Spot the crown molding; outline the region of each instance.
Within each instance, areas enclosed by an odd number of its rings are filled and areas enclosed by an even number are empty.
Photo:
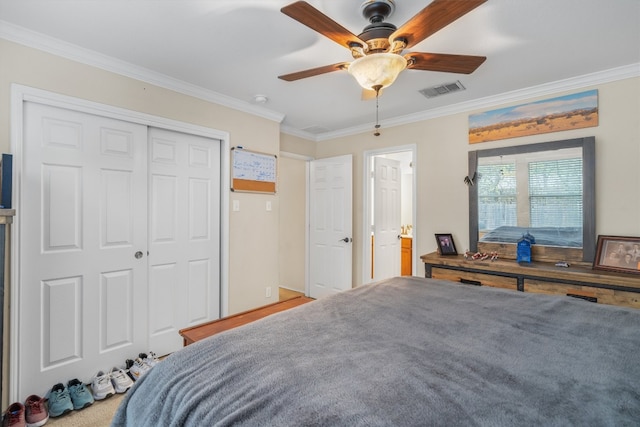
[[[388,128],[446,116],[505,105],[510,103],[524,101],[537,97],[556,94],[560,92],[581,89],[588,87],[640,76],[640,62],[628,65],[553,82],[492,96],[423,111],[412,114],[380,121],[381,128]],[[318,135],[307,135],[306,139],[310,139],[318,142],[368,132],[373,129],[374,123],[347,128],[332,132],[328,132]]]
[[[0,38],[36,49],[91,66],[151,84],[193,97],[257,116],[280,123],[284,120],[284,114],[224,95],[165,75],[146,68],[137,66],[127,62],[47,36],[37,32],[0,20]]]
[[[284,120],[286,115],[203,88],[127,62],[50,37],[4,21],[0,20],[0,38],[40,50],[78,62],[181,93],[190,96],[280,123]],[[558,93],[640,76],[640,62],[628,65],[531,87],[461,103],[427,110],[404,116],[380,121],[381,126],[385,128],[404,125],[445,116],[493,107]],[[281,132],[315,142],[319,142],[367,132],[373,129],[374,123],[362,125],[319,134],[313,134],[281,124]]]

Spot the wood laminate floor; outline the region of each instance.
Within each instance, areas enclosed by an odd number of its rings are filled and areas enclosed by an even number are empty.
[[[279,301],[283,301],[289,299],[299,296],[304,296],[304,292],[300,292],[280,287],[279,290]]]

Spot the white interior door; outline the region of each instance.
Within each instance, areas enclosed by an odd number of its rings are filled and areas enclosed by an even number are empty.
[[[220,260],[220,143],[207,138],[160,129],[149,128],[150,176],[149,204],[150,208],[149,289],[149,346],[156,353],[162,355],[178,350],[183,344],[178,331],[185,327],[219,318]]]
[[[346,155],[333,158],[314,160],[310,162],[310,190],[309,202],[310,208],[309,223],[309,293],[312,298],[320,298],[352,288],[352,155]]]
[[[376,281],[400,275],[401,237],[401,170],[399,161],[382,157],[374,157],[374,249],[373,253],[374,261],[374,280]]]
[[[144,348],[141,344],[146,342],[146,306],[138,302],[146,300],[147,266],[147,201],[146,149],[147,131],[145,126],[27,102],[24,106],[24,136],[20,183],[19,225],[20,229],[19,304],[17,379],[18,396],[22,401],[29,393],[44,395],[53,384],[77,378],[87,382],[100,369],[107,370]],[[142,258],[135,258],[136,251],[145,254]]]

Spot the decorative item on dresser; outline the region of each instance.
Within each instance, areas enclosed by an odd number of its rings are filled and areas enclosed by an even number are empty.
[[[640,308],[640,276],[610,271],[593,270],[589,264],[575,263],[567,267],[559,266],[552,262],[535,261],[519,265],[515,260],[509,259],[471,261],[462,256],[441,256],[436,252],[420,256],[425,266],[425,278],[443,279],[470,285],[498,287],[524,292],[567,295],[599,303]]]
[[[640,237],[606,236],[600,235],[598,238],[596,255],[593,264],[594,269],[606,270],[623,272],[636,274],[640,274]]]
[[[438,250],[439,254],[444,255],[457,255],[457,251],[454,242],[452,234],[445,233],[447,234],[435,234],[436,241],[438,246]]]
[[[596,215],[595,196],[595,137],[584,137],[565,140],[471,151],[468,154],[469,176],[477,175],[473,185],[468,186],[469,194],[469,250],[473,252],[497,252],[501,258],[516,258],[516,242],[529,231],[535,237],[537,243],[531,247],[531,260],[542,261],[593,262],[596,244],[595,219]]]

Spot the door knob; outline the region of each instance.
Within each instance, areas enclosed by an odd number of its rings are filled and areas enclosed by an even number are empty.
[[[141,251],[137,251],[134,256],[137,259],[139,259],[143,257],[143,252]]]
[[[353,240],[349,237],[345,237],[345,238],[338,240],[340,241],[344,241],[342,242],[348,243],[352,241]]]

